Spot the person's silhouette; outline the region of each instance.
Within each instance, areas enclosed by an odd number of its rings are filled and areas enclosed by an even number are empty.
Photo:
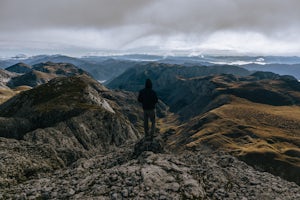
[[[145,137],[148,138],[153,138],[155,130],[155,105],[158,101],[158,99],[155,91],[153,90],[152,89],[152,83],[150,79],[147,79],[145,83],[145,88],[139,91],[138,100],[138,101],[142,103],[143,108],[144,112],[144,127]],[[149,135],[149,128],[148,121],[150,117],[151,125],[151,130]]]

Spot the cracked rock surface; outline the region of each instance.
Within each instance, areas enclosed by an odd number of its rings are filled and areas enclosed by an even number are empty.
[[[231,156],[221,152],[215,152],[207,148],[194,152],[187,151],[177,155],[173,153],[155,153],[148,151],[142,152],[137,158],[133,158],[133,148],[124,147],[105,155],[98,155],[88,159],[81,158],[70,167],[56,170],[52,173],[45,173],[26,181],[14,185],[9,188],[0,187],[0,199],[114,199],[279,199],[300,199],[300,188],[296,183],[289,182],[265,172],[260,172]]]

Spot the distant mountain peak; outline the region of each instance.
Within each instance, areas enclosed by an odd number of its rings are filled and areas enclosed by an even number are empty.
[[[52,62],[48,61],[50,62],[36,64],[32,67],[22,63],[12,66],[8,68],[12,71],[19,72],[23,72],[24,74],[20,76],[13,78],[8,84],[8,86],[13,87],[21,86],[22,85],[26,85],[32,87],[34,87],[38,85],[46,83],[50,80],[56,77],[69,76],[73,76],[83,74],[85,74],[89,76],[88,73],[72,64],[66,63],[56,63]]]
[[[32,66],[28,65],[24,63],[20,62],[21,63],[18,63],[7,68],[5,69],[8,71],[17,73],[21,73],[21,74],[29,72],[32,70]]]

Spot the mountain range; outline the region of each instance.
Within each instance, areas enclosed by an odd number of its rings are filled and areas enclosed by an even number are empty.
[[[13,59],[0,61],[0,68],[7,68],[13,71],[17,71],[12,67],[15,65],[22,65],[33,66],[37,64],[50,62],[55,63],[67,63],[72,64],[86,71],[92,75],[95,79],[101,81],[110,80],[119,75],[127,69],[132,66],[137,62],[129,60],[116,60],[112,58],[108,57],[91,57],[77,58],[61,55],[51,55],[53,56],[45,55],[40,55],[22,59]]]
[[[124,61],[129,66],[122,68],[124,72],[104,85],[95,80],[89,73],[74,65],[62,62],[42,62],[34,64],[21,63],[0,71],[1,83],[0,97],[6,96],[0,107],[0,199],[187,199],[300,199],[299,121],[300,117],[300,84],[295,77],[267,72],[251,72],[238,66],[218,65],[209,66],[172,64],[142,61]],[[143,139],[143,112],[137,100],[137,92],[144,87],[145,78],[151,78],[160,100],[156,108],[157,114],[157,136],[151,142]],[[104,60],[109,67],[111,63],[121,64],[120,60]],[[4,90],[12,92],[9,97],[5,95]],[[89,62],[99,58],[89,57]]]
[[[136,64],[140,64],[142,62],[156,62],[168,64],[175,64],[187,66],[207,66],[218,65],[222,66],[226,65],[230,65],[242,67],[253,72],[256,71],[268,71],[282,75],[291,75],[300,80],[300,70],[299,66],[300,62],[300,57],[274,56],[220,56],[202,55],[180,56],[172,55],[166,56],[154,55],[134,54],[124,55],[96,56],[74,57],[56,54],[58,55],[40,55],[29,57],[23,56],[25,55],[0,60],[0,68],[6,68],[21,62],[31,66],[40,63],[52,62],[57,63],[70,63],[83,69],[92,75],[97,80],[103,81],[106,80],[111,80],[123,73],[127,69],[132,67]]]

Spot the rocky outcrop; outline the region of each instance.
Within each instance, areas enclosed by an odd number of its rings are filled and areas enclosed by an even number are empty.
[[[17,74],[10,72],[6,70],[0,69],[0,87],[6,87],[7,81],[8,83],[11,79],[12,78],[17,76]]]
[[[165,151],[163,145],[164,145],[162,139],[158,137],[152,138],[145,137],[140,140],[140,141],[135,144],[134,149],[133,156],[136,157],[137,157],[144,152],[149,151],[153,152],[154,153],[164,153]]]
[[[0,198],[20,198],[31,199],[35,198],[50,199],[88,199],[92,198],[103,199],[184,199],[275,199],[299,199],[300,189],[298,185],[286,181],[267,173],[256,171],[251,167],[231,156],[221,152],[214,152],[205,147],[201,151],[189,152],[185,152],[176,155],[172,154],[157,154],[147,151],[144,152],[134,159],[131,158],[132,152],[129,148],[124,147],[123,149],[104,155],[99,155],[89,159],[82,158],[75,163],[70,168],[57,170],[52,175],[44,174],[40,176],[11,187],[7,188],[0,187]]]
[[[48,83],[19,94],[14,97],[0,106],[0,137],[13,138],[18,140],[25,141],[38,146],[50,146],[53,152],[62,160],[64,165],[69,165],[81,157],[88,157],[97,153],[106,152],[112,148],[117,147],[128,142],[132,142],[138,139],[140,135],[130,122],[127,117],[122,114],[120,106],[115,102],[102,96],[105,93],[110,93],[110,91],[96,81],[85,75],[80,76],[57,78],[52,80]],[[124,98],[132,98],[124,94]]]
[[[0,137],[0,150],[1,154],[0,161],[0,188],[4,189],[22,182],[35,178],[37,178],[40,174],[53,172],[53,171],[67,166],[65,163],[59,156],[55,148],[52,147],[50,143],[46,144],[38,143],[33,143],[23,140],[8,139],[6,138]],[[4,197],[0,195],[0,200]],[[4,194],[1,191],[0,194]]]
[[[0,104],[4,102],[11,97],[15,95],[18,91],[15,91],[8,87],[7,84],[13,77],[17,76],[17,74],[1,69],[0,70]]]

